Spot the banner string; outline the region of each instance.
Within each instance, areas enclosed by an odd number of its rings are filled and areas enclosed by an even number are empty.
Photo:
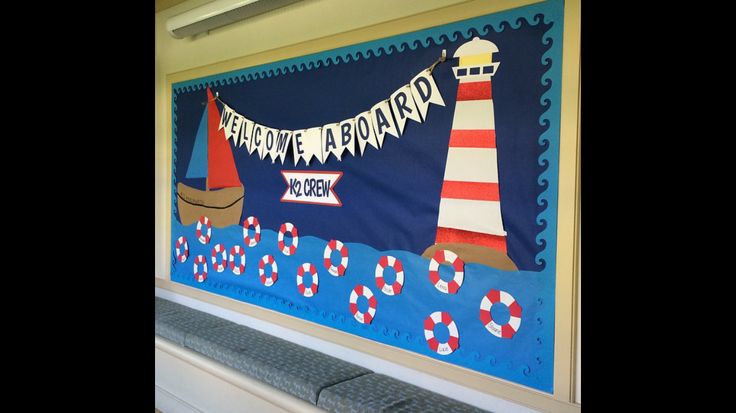
[[[427,68],[428,73],[431,74],[437,65],[446,61],[447,60],[446,49],[442,49],[442,51],[440,57]],[[218,101],[223,104],[225,104],[225,102],[221,100],[219,96],[219,92],[215,92],[215,97],[211,100],[213,101]],[[207,101],[201,103],[201,105],[206,105],[210,100],[205,100]]]

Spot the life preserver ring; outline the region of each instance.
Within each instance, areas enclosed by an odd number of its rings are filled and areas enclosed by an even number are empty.
[[[209,243],[211,236],[211,226],[209,218],[205,216],[201,216],[197,222],[196,231],[196,235],[200,243],[205,244]],[[202,227],[204,224],[206,227],[206,235],[202,235]]]
[[[520,329],[522,309],[513,296],[504,291],[492,289],[482,299],[480,305],[480,319],[488,331],[497,337],[510,339]],[[493,320],[491,313],[491,308],[495,303],[500,303],[504,304],[508,307],[510,316],[508,322],[501,326]]]
[[[224,271],[227,265],[228,261],[227,251],[224,245],[218,242],[213,248],[211,252],[211,258],[214,270],[219,273]],[[217,257],[218,254],[220,254],[222,258],[218,263]]]
[[[455,294],[463,284],[464,278],[464,263],[453,251],[438,249],[430,262],[429,269],[429,277],[435,288],[441,292],[448,294]],[[439,269],[440,263],[444,262],[449,262],[453,267],[455,271],[454,278],[448,283],[440,278]]]
[[[297,249],[298,245],[298,233],[297,228],[292,224],[288,222],[282,224],[278,233],[278,247],[281,252],[287,256],[294,255]],[[292,237],[292,244],[287,247],[284,242],[284,236],[286,232],[290,233]]]
[[[389,295],[396,295],[400,294],[404,283],[404,276],[403,267],[401,261],[392,256],[381,256],[375,270],[375,276],[376,284],[383,293]],[[384,268],[390,267],[394,269],[396,273],[396,279],[391,285],[387,284],[383,276]]]
[[[349,302],[350,311],[359,323],[370,324],[375,316],[376,311],[377,301],[371,290],[367,287],[362,285],[357,285],[351,292]],[[359,296],[367,297],[369,309],[365,313],[358,311],[357,303]]]
[[[241,245],[236,245],[231,248],[230,252],[229,261],[229,266],[232,272],[236,275],[239,275],[245,272],[246,259],[244,249],[239,246]],[[236,266],[235,263],[235,258],[238,254],[240,258],[240,264]]]
[[[184,236],[180,236],[177,240],[175,244],[175,248],[177,260],[182,263],[186,261],[189,255],[189,249],[187,240]],[[181,246],[183,246],[183,253],[180,249]]]
[[[195,280],[200,283],[205,281],[207,278],[207,264],[206,259],[204,255],[197,255],[193,263],[193,269]],[[203,265],[203,269],[201,273],[198,270],[199,263]]]
[[[267,287],[272,286],[278,279],[278,266],[274,259],[273,255],[264,255],[261,259],[259,263],[259,270],[260,282]],[[272,271],[271,275],[267,277],[264,270],[267,264],[271,266]]]
[[[296,283],[300,293],[301,294],[306,297],[312,297],[317,293],[318,289],[319,280],[317,270],[315,266],[311,263],[304,263],[299,267],[297,272]],[[303,279],[305,273],[311,274],[312,278],[312,282],[310,287],[308,288],[305,287]]]
[[[436,311],[424,320],[424,332],[425,338],[430,348],[437,353],[441,355],[448,355],[455,351],[459,346],[459,334],[457,326],[449,313],[442,311]],[[440,323],[445,325],[449,332],[449,338],[447,342],[442,343],[437,340],[434,335],[434,327]]]
[[[332,239],[325,248],[323,256],[324,258],[324,264],[330,274],[334,276],[343,276],[348,265],[348,249],[341,241]],[[340,251],[341,259],[340,264],[336,266],[332,264],[331,255],[334,250]]]
[[[257,245],[260,240],[261,236],[261,230],[258,219],[254,216],[250,216],[243,222],[243,236],[244,242],[246,246],[251,247]],[[250,226],[254,227],[255,234],[253,238],[250,238],[248,234],[248,230]]]

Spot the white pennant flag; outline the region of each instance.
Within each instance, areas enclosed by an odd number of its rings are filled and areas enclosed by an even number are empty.
[[[222,113],[220,121],[220,128],[224,128],[226,139],[233,139],[233,142],[237,143],[238,136],[242,122],[243,117],[229,107],[225,106]]]
[[[322,140],[323,146],[322,150],[323,156],[323,160],[327,161],[329,154],[333,154],[340,162],[342,153],[346,147],[342,144],[339,123],[334,123],[332,124],[324,125],[322,128]]]
[[[265,138],[266,132],[268,128],[266,126],[256,123],[253,128],[252,143],[251,148],[251,154],[254,148],[258,153],[259,159],[263,160],[265,155]]]
[[[349,151],[351,155],[355,156],[355,119],[351,118],[343,121],[339,123],[340,137],[340,141],[342,146]]]
[[[284,160],[289,147],[290,142],[293,132],[289,130],[280,130],[276,142],[276,153],[280,160],[283,165]]]
[[[277,145],[277,141],[279,133],[279,130],[271,128],[267,128],[265,138],[264,152],[268,154],[271,159],[272,163],[276,163],[275,162],[278,156],[276,151]]]
[[[361,157],[363,155],[366,144],[369,144],[378,150],[380,148],[373,130],[371,115],[371,111],[365,111],[355,117],[355,135],[359,145]]]
[[[392,115],[390,105],[388,99],[380,102],[373,106],[371,110],[371,114],[372,122],[379,146],[382,146],[385,134],[389,133],[398,138],[400,133],[397,130],[395,122]]]
[[[234,137],[233,140],[237,145],[239,147],[246,146],[246,149],[250,151],[251,143],[251,139],[253,128],[255,123],[251,120],[244,117],[242,117],[242,123],[237,136]]]
[[[302,129],[293,131],[291,143],[292,143],[293,151],[294,165],[296,166],[299,160],[304,157],[305,153],[304,146],[304,137],[306,130]]]
[[[325,163],[322,154],[322,127],[313,127],[306,130],[304,134],[302,146],[305,152],[303,156],[307,165],[308,165],[312,157],[316,158],[321,163]]]
[[[255,138],[257,122],[253,121],[250,121],[250,125],[247,127],[245,132],[246,134],[248,154],[252,154],[257,148],[258,144],[262,142],[262,138],[261,134],[264,130],[258,130],[259,137],[257,141]]]
[[[313,156],[316,157],[319,161],[323,163],[321,149],[322,146],[321,141],[321,127],[316,127],[303,130],[295,130],[292,137],[292,143],[295,167],[300,159],[303,159],[308,166]]]
[[[223,103],[223,108],[219,125],[218,130],[220,130],[224,128],[227,128],[232,120],[232,115],[234,112],[228,105],[224,104]]]
[[[390,97],[392,111],[399,131],[402,135],[404,130],[407,119],[411,119],[422,124],[422,118],[412,96],[411,87],[408,83],[394,92]]]
[[[430,102],[438,105],[445,106],[445,104],[429,70],[425,69],[413,78],[410,84],[413,98],[422,118],[426,120],[426,114]]]

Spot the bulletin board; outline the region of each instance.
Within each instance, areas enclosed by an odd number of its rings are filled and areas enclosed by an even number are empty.
[[[171,281],[263,307],[548,393],[554,389],[555,302],[559,172],[563,2],[549,1],[341,48],[179,82],[172,83]]]

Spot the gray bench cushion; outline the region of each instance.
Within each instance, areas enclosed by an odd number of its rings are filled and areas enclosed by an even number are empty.
[[[372,372],[369,370],[353,364],[241,325],[231,325],[194,334],[188,336],[185,345],[190,348],[255,378],[302,399],[316,404],[321,390],[325,387]]]
[[[175,312],[180,311],[185,311],[189,308],[180,304],[167,300],[155,296],[155,312],[157,320],[161,316]]]
[[[180,345],[184,346],[187,335],[192,334],[198,334],[207,330],[227,325],[232,325],[233,323],[227,320],[183,306],[176,307],[157,303],[156,310],[155,333]],[[159,314],[159,308],[163,309]]]
[[[318,406],[331,412],[371,413],[418,412],[426,413],[435,412],[439,413],[462,412],[482,412],[484,411],[469,405],[392,378],[381,374],[369,374],[323,389],[319,397]]]
[[[189,348],[277,388],[332,412],[483,412],[471,406],[383,375],[373,373],[367,369],[302,346],[167,300],[156,297],[155,310],[155,330],[156,334]]]

